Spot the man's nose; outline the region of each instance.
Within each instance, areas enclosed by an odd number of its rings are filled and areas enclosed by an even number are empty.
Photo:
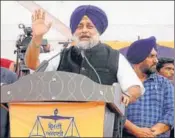
[[[85,33],[88,31],[87,27],[85,25],[82,29],[82,32]]]
[[[154,59],[154,63],[158,64],[156,63],[158,63],[158,58],[156,56]]]
[[[174,74],[174,70],[172,69],[171,68],[170,72],[173,76]]]

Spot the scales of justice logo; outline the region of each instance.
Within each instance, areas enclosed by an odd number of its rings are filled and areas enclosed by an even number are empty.
[[[36,120],[32,129],[29,135],[29,137],[41,137],[45,138],[50,137],[80,137],[80,135],[77,128],[75,121],[75,117],[63,116],[58,115],[58,109],[55,109],[54,111],[54,115],[46,116],[37,116]]]

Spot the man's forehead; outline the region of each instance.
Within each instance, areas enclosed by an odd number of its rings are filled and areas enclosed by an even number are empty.
[[[86,15],[84,16],[83,16],[82,20],[90,20],[88,16]]]
[[[88,16],[83,16],[82,20],[80,21],[79,25],[85,24],[89,24],[95,26],[96,29],[96,27]]]
[[[86,15],[84,16],[83,17],[80,22],[80,23],[84,21],[89,21],[91,24],[92,22],[88,16]]]
[[[173,67],[174,69],[174,64],[172,63],[166,63],[162,66],[167,67]]]

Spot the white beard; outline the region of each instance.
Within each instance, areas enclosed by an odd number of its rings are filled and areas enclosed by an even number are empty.
[[[88,41],[80,41],[78,37],[77,36],[73,36],[73,41],[75,41],[77,47],[81,49],[89,49],[93,47],[99,43],[99,34],[98,34],[94,36]]]

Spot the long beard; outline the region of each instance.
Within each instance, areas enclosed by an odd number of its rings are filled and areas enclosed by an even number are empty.
[[[154,73],[156,72],[156,68],[146,68],[141,71],[146,74],[148,76],[149,76]]]
[[[87,41],[80,41],[78,37],[77,36],[73,36],[73,40],[78,48],[83,49],[89,49],[93,47],[99,43],[99,34],[96,35],[89,39],[91,40]]]
[[[148,76],[149,76],[154,73],[156,72],[149,69],[145,69],[143,72]]]

